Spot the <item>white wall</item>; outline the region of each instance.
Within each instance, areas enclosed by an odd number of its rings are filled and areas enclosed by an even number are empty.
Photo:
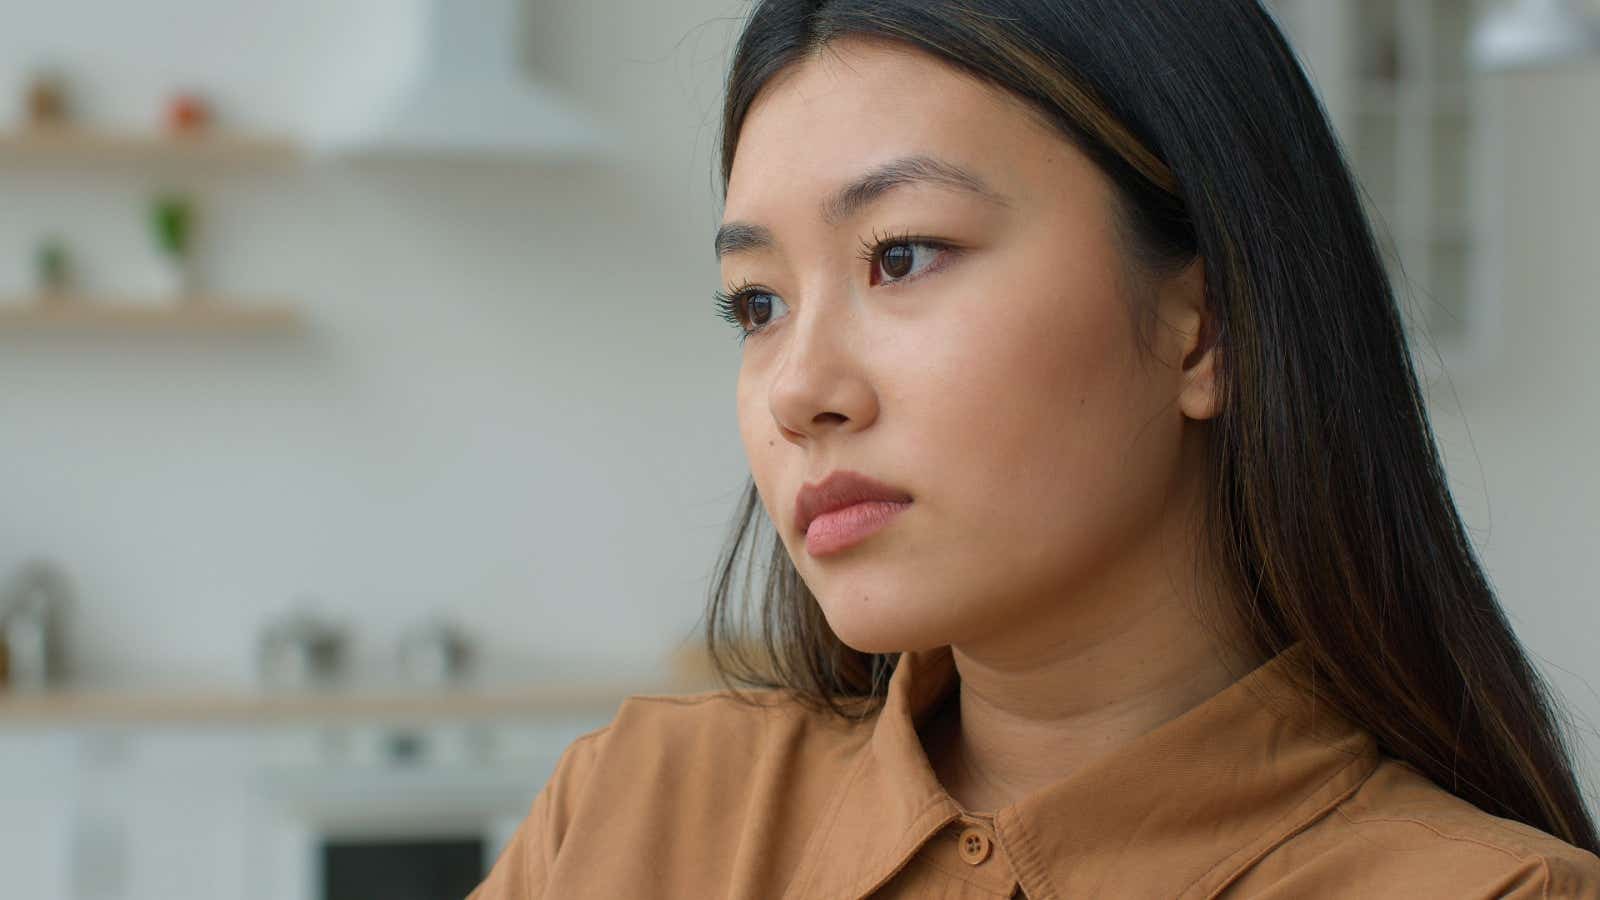
[[[207,179],[211,274],[222,287],[302,301],[316,323],[306,341],[7,339],[0,348],[0,574],[31,554],[50,554],[70,568],[82,596],[72,649],[91,678],[247,677],[256,624],[308,589],[353,621],[368,657],[382,656],[407,620],[439,608],[462,615],[497,659],[532,664],[590,653],[615,666],[652,662],[697,620],[707,576],[745,470],[731,403],[737,342],[711,315],[714,135],[724,61],[742,1],[533,0],[527,45],[539,71],[593,109],[623,138],[621,164],[499,170],[323,171]],[[1508,293],[1503,353],[1491,368],[1433,387],[1436,419],[1459,498],[1517,628],[1588,724],[1588,755],[1600,752],[1600,653],[1596,653],[1600,475],[1593,465],[1600,430],[1592,336],[1599,334],[1600,232],[1600,70],[1590,64],[1564,73],[1505,76],[1511,139],[1506,200]],[[4,0],[0,36],[0,65],[24,67],[50,46],[85,75],[91,111],[125,119],[181,76],[207,72],[236,119],[277,128],[315,121],[375,81],[394,57],[408,3],[295,1],[221,8],[201,0],[157,0],[135,5],[73,0],[46,5]],[[136,204],[153,182],[131,174],[0,174],[0,288],[19,288],[40,223],[68,226],[98,263],[86,275],[108,287],[136,274],[145,250]],[[165,73],[145,67],[150,47],[171,64]]]
[[[1496,589],[1519,634],[1571,708],[1592,785],[1600,774],[1600,535],[1600,372],[1594,354],[1600,323],[1600,173],[1593,161],[1600,158],[1600,60],[1559,69],[1494,75],[1487,84],[1494,114],[1504,123],[1505,186],[1494,213],[1503,220],[1505,282],[1498,344],[1487,364],[1454,373],[1430,386],[1431,410],[1457,498]]]

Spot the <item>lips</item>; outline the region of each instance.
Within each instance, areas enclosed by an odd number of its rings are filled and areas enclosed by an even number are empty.
[[[908,493],[859,473],[846,470],[832,472],[816,485],[804,484],[797,495],[794,525],[799,533],[805,534],[816,517],[860,503],[874,501],[909,502],[913,499]]]

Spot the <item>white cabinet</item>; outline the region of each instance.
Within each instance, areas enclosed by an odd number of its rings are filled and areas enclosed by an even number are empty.
[[[0,731],[0,794],[5,801],[0,867],[6,878],[5,896],[72,900],[320,900],[324,842],[366,843],[475,838],[483,843],[486,872],[572,739],[611,720],[614,712],[601,709],[516,718],[400,724],[127,725]]]
[[[70,802],[75,782],[72,736],[56,731],[29,731],[25,732],[0,732],[0,793],[5,827],[0,828],[0,871],[4,879],[4,896],[50,900],[69,897],[72,889],[69,882],[73,820]]]

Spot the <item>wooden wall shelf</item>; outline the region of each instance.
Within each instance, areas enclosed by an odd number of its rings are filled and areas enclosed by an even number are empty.
[[[271,690],[247,688],[181,691],[129,691],[62,688],[35,692],[0,691],[0,730],[13,727],[96,725],[245,725],[327,721],[427,722],[432,721],[611,712],[629,695],[681,694],[713,689],[702,682],[640,679],[636,681],[509,684],[407,689],[369,687]]]
[[[249,334],[281,333],[300,330],[305,325],[301,314],[292,307],[241,305],[229,300],[208,297],[178,305],[162,307],[77,299],[57,304],[32,303],[0,305],[0,334],[39,333],[216,333]]]
[[[39,127],[0,132],[0,164],[54,165],[59,164],[114,165],[180,164],[242,166],[256,167],[285,165],[293,162],[301,155],[295,142],[285,138],[255,136],[211,130],[181,135],[158,133],[121,132],[64,126],[43,128]]]

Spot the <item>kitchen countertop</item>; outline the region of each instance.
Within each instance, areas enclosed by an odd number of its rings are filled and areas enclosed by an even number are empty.
[[[682,694],[717,688],[703,679],[644,679],[615,681],[553,681],[497,684],[464,684],[435,688],[386,685],[272,689],[246,686],[188,690],[160,689],[59,688],[27,691],[0,691],[0,728],[89,725],[248,725],[303,721],[428,721],[499,718],[527,715],[582,714],[615,709],[625,697],[636,694]]]

